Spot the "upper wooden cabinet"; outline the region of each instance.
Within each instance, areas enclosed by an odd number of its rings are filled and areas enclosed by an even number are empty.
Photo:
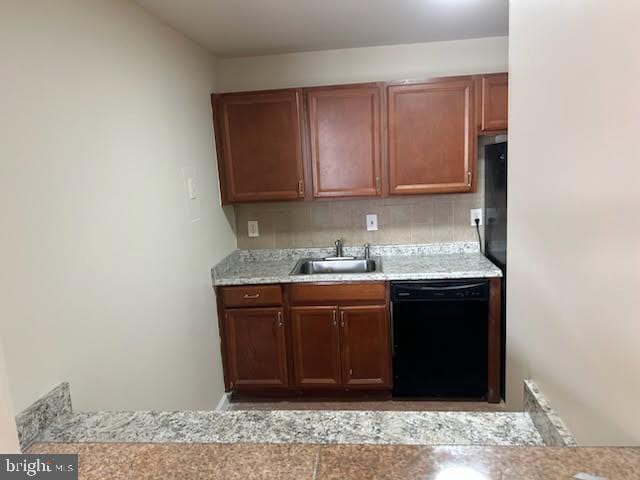
[[[389,85],[388,90],[388,126],[389,182],[391,194],[419,194],[453,192],[467,192],[472,190],[476,151],[476,131],[474,122],[473,77],[455,77],[423,83]]]
[[[304,197],[304,181],[301,133],[301,92],[297,90],[281,90],[268,92],[238,93],[216,95],[212,96],[220,169],[223,203],[271,200],[290,200]]]
[[[381,112],[381,95],[380,86],[369,84],[308,89],[306,93],[308,116],[310,152],[312,171],[314,197],[376,196],[382,194],[381,167]]]
[[[467,192],[474,191],[476,181],[474,177],[478,134],[495,134],[507,131],[508,96],[508,75],[504,73],[434,79],[422,82],[373,83],[213,95],[212,101],[223,203],[398,195]]]
[[[477,106],[476,111],[478,131],[483,134],[488,133],[498,133],[506,131],[508,127],[508,73],[484,75],[476,77],[476,98]]]

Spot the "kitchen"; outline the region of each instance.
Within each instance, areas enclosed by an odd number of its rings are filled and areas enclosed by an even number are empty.
[[[637,312],[638,182],[638,144],[632,141],[640,99],[633,80],[640,72],[635,44],[639,6],[630,0],[604,6],[597,2],[461,0],[336,1],[323,2],[199,0],[62,0],[50,2],[8,0],[0,18],[0,56],[3,60],[0,181],[3,234],[0,316],[0,454],[64,455],[79,468],[78,478],[472,478],[635,478],[639,461]]]
[[[212,95],[223,204],[235,205],[239,244],[249,245],[249,250],[235,252],[212,270],[216,288],[227,390],[242,394],[271,395],[288,391],[314,396],[341,392],[382,393],[411,397],[487,400],[498,404],[504,396],[504,323],[501,281],[504,272],[479,254],[484,247],[480,226],[484,224],[483,208],[467,210],[465,206],[484,207],[485,164],[491,174],[498,160],[479,152],[508,130],[508,76],[504,73],[430,79]],[[506,226],[489,220],[489,253],[505,258]],[[490,198],[503,191],[504,198],[491,209],[506,218],[506,169],[499,178],[489,174]],[[413,217],[423,219],[422,238],[431,229],[429,242],[411,244]],[[378,204],[346,199],[376,199],[384,208],[378,225]],[[260,229],[272,234],[262,241]],[[505,165],[506,143],[502,141],[503,161]],[[267,201],[281,201],[274,208]],[[499,242],[502,252],[493,252]]]

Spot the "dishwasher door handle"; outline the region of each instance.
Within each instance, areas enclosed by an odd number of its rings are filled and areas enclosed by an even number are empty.
[[[440,286],[425,286],[425,285],[413,287],[414,286],[402,286],[401,288],[406,290],[425,291],[449,291],[480,287],[486,284],[483,282],[480,283],[474,283],[458,285]],[[398,295],[407,295],[410,293],[399,292]]]

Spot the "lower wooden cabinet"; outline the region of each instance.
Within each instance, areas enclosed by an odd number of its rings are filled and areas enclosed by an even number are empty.
[[[290,310],[292,326],[293,359],[296,385],[305,388],[317,388],[338,387],[342,385],[340,355],[339,332],[336,307],[314,306],[312,307],[294,307]]]
[[[285,288],[280,285],[261,285],[217,288],[226,391],[242,392],[249,394],[337,392],[349,390],[390,390],[392,385],[389,316],[386,284],[382,283],[357,283],[332,284],[294,285]]]
[[[354,306],[340,307],[340,330],[342,370],[343,384],[347,387],[354,388],[391,387],[391,377],[390,358],[391,358],[389,333],[390,329],[386,306]]]
[[[391,387],[389,325],[386,305],[376,306],[340,306],[293,307],[291,311],[292,327],[293,358],[296,386],[303,388],[375,389]]]
[[[286,339],[284,324],[284,313],[282,308],[249,308],[245,309],[229,309],[225,311],[224,326],[224,339],[227,357],[228,380],[230,388],[234,390],[254,390],[258,388],[285,388],[289,386],[287,366]]]

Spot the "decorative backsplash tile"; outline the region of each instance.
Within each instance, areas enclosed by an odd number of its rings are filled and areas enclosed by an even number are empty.
[[[386,198],[382,199],[321,200],[310,202],[295,202],[240,204],[234,206],[239,249],[293,248],[298,247],[330,247],[337,238],[342,238],[346,245],[361,245],[366,242],[376,245],[388,245],[469,241],[477,240],[475,228],[470,225],[470,208],[484,208],[484,162],[481,155],[478,164],[478,187],[476,193],[430,195]],[[367,232],[365,218],[367,214],[378,214],[378,231]],[[247,224],[251,220],[258,220],[260,236],[256,238],[249,238]]]
[[[475,228],[470,225],[469,209],[485,207],[481,193],[473,193],[362,200],[345,200],[321,202],[260,204],[235,205],[235,209],[238,249],[292,248],[297,247],[328,247],[341,237],[346,245],[360,245],[366,242],[376,245],[386,245],[472,241],[476,240]],[[379,231],[366,231],[365,219],[366,214],[377,214]],[[250,219],[259,221],[260,237],[248,238],[247,223]]]

